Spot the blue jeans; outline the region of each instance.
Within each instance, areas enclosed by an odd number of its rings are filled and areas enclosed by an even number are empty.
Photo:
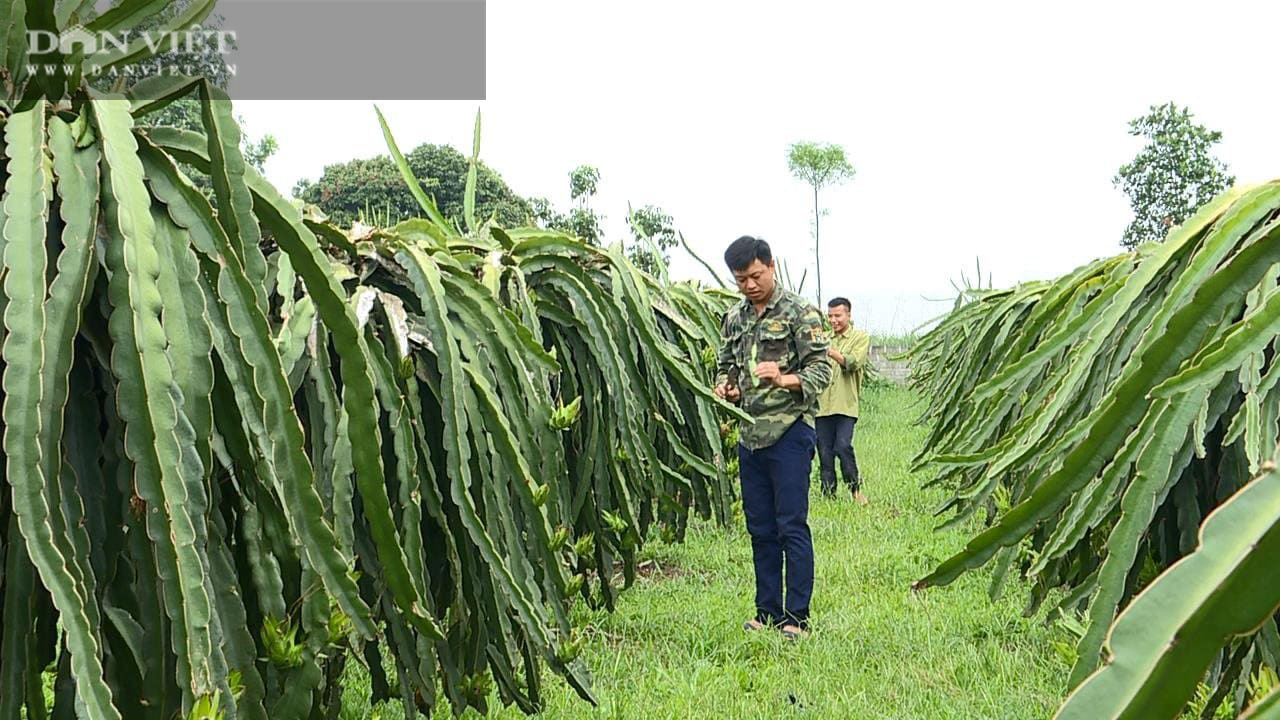
[[[739,444],[739,455],[743,509],[752,545],[756,587],[756,620],[768,625],[793,624],[803,628],[807,627],[814,577],[814,556],[811,533],[807,522],[810,471],[816,443],[816,431],[802,420],[797,420],[774,445],[752,452]],[[784,605],[784,562],[786,595]]]

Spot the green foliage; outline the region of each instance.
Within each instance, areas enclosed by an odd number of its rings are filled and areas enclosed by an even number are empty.
[[[553,410],[550,420],[550,424],[553,429],[560,430],[565,430],[571,427],[576,421],[579,415],[581,407],[581,396],[576,396],[574,400],[567,405],[562,405]]]
[[[1069,684],[1076,688],[1061,717],[1175,717],[1203,681],[1210,688],[1209,708],[1228,697],[1237,713],[1248,697],[1232,691],[1258,667],[1276,667],[1280,649],[1273,612],[1280,603],[1280,589],[1267,565],[1280,539],[1274,453],[1280,438],[1280,232],[1272,219],[1280,205],[1280,182],[1233,190],[1209,202],[1160,243],[1086,265],[1061,279],[1002,290],[965,290],[960,305],[912,348],[913,381],[929,401],[922,418],[932,429],[916,462],[939,470],[936,482],[952,492],[938,513],[954,511],[951,526],[984,511],[990,526],[916,585],[944,585],[995,557],[998,574],[1014,569],[1034,581],[1029,606],[1035,609],[1058,592],[1055,607],[1068,615],[1082,609],[1087,617]]]
[[[600,177],[598,169],[587,165],[581,165],[570,172],[570,185],[571,199],[582,204],[587,203],[591,197],[595,195]]]
[[[897,333],[871,333],[871,343],[873,347],[908,348],[915,344],[921,334],[918,331],[913,330]]]
[[[576,203],[567,213],[560,213],[546,198],[534,198],[529,201],[531,210],[529,218],[541,227],[563,232],[592,245],[602,245],[604,238],[602,223],[605,218],[590,207],[590,200],[596,193],[600,176],[599,171],[592,166],[580,165],[569,173],[571,199]]]
[[[419,216],[421,212],[419,205],[405,184],[393,160],[386,155],[327,166],[317,181],[303,180],[292,190],[295,196],[321,209],[339,227],[349,227],[366,213],[379,213],[379,220],[388,225]],[[461,226],[465,220],[466,183],[470,164],[467,156],[446,145],[421,144],[405,156],[413,174],[431,196],[445,219]],[[493,217],[499,225],[509,227],[524,225],[534,213],[534,208],[510,188],[495,171],[480,162],[477,169],[475,197],[475,213],[481,222]]]
[[[855,172],[853,167],[848,161],[844,148],[836,144],[808,142],[792,143],[788,150],[788,168],[793,175],[815,189],[819,189],[853,179]]]
[[[810,142],[798,142],[791,145],[788,151],[788,167],[793,176],[803,181],[812,188],[814,196],[814,214],[813,219],[816,295],[818,307],[824,307],[821,282],[820,224],[820,218],[824,213],[819,204],[819,193],[821,189],[851,180],[856,173],[841,145]]]
[[[572,208],[562,220],[553,220],[547,227],[560,230],[589,244],[594,245],[601,245],[604,234],[601,225],[603,218],[592,209],[584,206]]]
[[[0,716],[43,717],[48,709],[40,676],[54,662],[53,718],[303,718],[335,715],[347,663],[369,663],[375,700],[392,697],[383,655],[394,668],[396,693],[409,714],[446,704],[486,712],[491,687],[500,701],[534,713],[543,702],[543,667],[561,675],[582,698],[593,698],[569,612],[580,593],[589,605],[613,608],[619,590],[634,581],[637,554],[650,530],[684,528],[692,515],[727,522],[733,494],[718,433],[720,415],[743,416],[713,396],[697,361],[718,339],[718,319],[733,297],[690,284],[663,285],[620,253],[542,229],[504,230],[485,217],[449,224],[418,185],[409,160],[395,165],[428,218],[349,234],[282,196],[248,162],[228,98],[211,82],[177,80],[132,87],[128,97],[54,83],[27,84],[31,96],[21,112],[5,112],[0,239],[0,429],[4,450],[0,473]],[[147,126],[141,118],[187,96],[199,105],[199,131]],[[461,207],[475,210],[482,182],[466,182]],[[208,193],[195,185],[183,167],[208,177]],[[177,19],[185,22],[210,7],[197,3]],[[142,16],[155,2],[122,4]],[[560,549],[552,549],[552,527],[565,531]]]
[[[215,86],[225,90],[231,79],[231,71],[215,43],[197,43],[193,45],[194,53],[185,53],[181,47],[135,64],[133,76],[103,76],[93,81],[94,88],[107,92],[121,92],[137,86],[133,78],[150,78],[164,75],[170,68],[179,67],[189,74],[206,79]],[[199,133],[203,128],[201,103],[195,97],[182,97],[141,116],[141,120],[152,126],[166,126]],[[255,142],[244,136],[241,149],[244,160],[261,172],[265,163],[278,149],[278,140],[267,134]],[[194,4],[193,0],[181,0],[168,3],[148,3],[162,8],[139,25],[138,32],[154,29],[173,21]],[[212,193],[212,185],[207,177],[188,168],[187,173],[194,183],[208,194]],[[203,31],[217,31],[223,29],[224,17],[214,14],[199,25]],[[228,47],[235,48],[234,38],[227,38]]]
[[[933,558],[945,556],[964,543],[960,533],[933,533],[929,509],[944,495],[940,489],[921,490],[907,463],[926,430],[912,424],[920,398],[904,387],[867,392],[855,439],[871,505],[859,507],[846,496],[834,501],[815,496],[809,514],[820,574],[813,601],[813,633],[800,643],[788,643],[778,632],[746,633],[741,624],[752,615],[750,541],[740,516],[727,529],[696,521],[678,546],[651,539],[640,555],[636,586],[624,594],[614,614],[579,606],[574,613],[585,641],[581,657],[594,670],[601,707],[588,711],[562,682],[548,681],[545,720],[578,720],[582,718],[694,718],[856,720],[1000,720],[1050,717],[1061,695],[1060,676],[1067,667],[1048,647],[1062,633],[1037,617],[1025,619],[1016,578],[1001,601],[989,603],[981,577],[968,578],[944,595],[912,594],[905,584]],[[401,717],[394,707],[370,708],[363,666],[353,666],[347,678],[350,699],[342,718]],[[491,719],[513,720],[517,711],[495,709]]]
[[[204,78],[219,88],[227,88],[232,76],[231,69],[216,43],[195,43],[189,48],[181,46],[131,65],[131,74],[135,77],[153,77],[169,71],[172,67],[181,67],[185,74]],[[117,7],[147,5],[160,8],[155,14],[148,17],[137,26],[135,33],[160,28],[178,19],[185,13],[198,4],[198,0],[176,0],[169,2],[121,3]],[[106,75],[93,84],[104,91],[123,91],[130,78],[123,76],[114,79]],[[214,12],[198,25],[201,30],[218,31],[224,27],[225,18]],[[236,47],[234,37],[225,35],[222,40],[231,50]],[[163,115],[158,124],[170,124]],[[173,109],[172,114],[182,113],[184,109]],[[195,52],[185,52],[186,48]]]
[[[657,275],[669,260],[668,250],[676,245],[678,241],[672,217],[656,206],[648,205],[631,211],[628,217],[628,224],[632,237],[627,253],[629,258],[642,270]]]
[[[191,97],[183,97],[153,113],[141,116],[139,121],[155,127],[171,127],[187,131],[198,132],[203,130],[202,107],[198,99]],[[266,161],[278,151],[278,142],[274,136],[268,134],[255,141],[250,139],[247,135],[242,138],[240,152],[245,162],[259,172],[263,172]],[[212,183],[207,176],[187,166],[184,170],[191,182],[208,195],[212,195]]]
[[[1130,121],[1129,135],[1145,138],[1147,143],[1132,161],[1122,166],[1113,180],[1114,185],[1122,189],[1129,199],[1134,218],[1124,232],[1121,244],[1130,249],[1144,242],[1162,240],[1171,229],[1187,220],[1201,206],[1233,184],[1235,180],[1224,163],[1212,155],[1213,146],[1221,140],[1222,134],[1195,123],[1188,108],[1180,108],[1171,102],[1150,107],[1148,114]]]
[[[271,663],[280,669],[288,669],[300,667],[303,663],[303,655],[304,647],[298,643],[297,638],[298,628],[295,622],[286,622],[280,619],[267,616],[263,620],[261,641],[266,651],[266,656]]]
[[[566,213],[558,212],[545,197],[530,199],[531,211],[530,218],[542,227],[562,231],[595,246],[604,244],[603,215],[598,214],[589,204],[596,192],[600,178],[600,172],[592,166],[582,165],[570,172],[570,193],[575,205]],[[627,220],[630,238],[623,243],[627,256],[638,268],[655,276],[663,277],[669,258],[668,250],[677,244],[678,238],[672,217],[655,205],[646,205],[638,209],[628,208]]]

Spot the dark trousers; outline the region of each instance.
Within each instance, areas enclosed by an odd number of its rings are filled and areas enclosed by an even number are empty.
[[[835,460],[839,458],[845,480],[849,485],[852,493],[860,490],[860,478],[852,443],[853,433],[858,418],[844,415],[830,415],[816,418],[817,446],[820,466],[821,490],[828,495],[835,495],[837,487]]]
[[[814,557],[811,533],[807,522],[810,472],[816,439],[815,431],[802,420],[797,420],[774,445],[752,452],[739,444],[739,455],[743,508],[748,532],[751,538],[755,573],[757,620],[765,624],[794,624],[802,628],[807,627],[814,575]],[[784,605],[783,586],[784,563],[786,596]]]

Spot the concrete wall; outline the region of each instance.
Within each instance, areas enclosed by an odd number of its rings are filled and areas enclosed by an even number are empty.
[[[891,360],[890,358],[905,352],[910,348],[906,346],[888,345],[872,345],[869,352],[869,358],[874,369],[883,377],[893,382],[901,384],[905,383],[910,373],[910,368],[907,362],[903,360]]]

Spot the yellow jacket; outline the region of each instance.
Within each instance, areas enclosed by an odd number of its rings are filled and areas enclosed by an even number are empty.
[[[831,335],[831,346],[844,356],[844,365],[837,365],[834,359],[828,358],[832,368],[832,381],[819,397],[817,417],[833,415],[859,416],[859,402],[861,386],[868,360],[870,341],[868,333],[850,326],[843,333]]]

